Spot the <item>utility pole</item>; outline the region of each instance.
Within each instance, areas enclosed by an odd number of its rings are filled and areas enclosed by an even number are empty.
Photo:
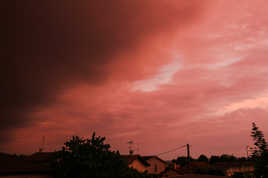
[[[187,149],[187,158],[190,163],[190,145],[188,144],[186,145]]]
[[[187,167],[189,170],[190,164],[190,145],[188,144],[186,144],[187,152]]]

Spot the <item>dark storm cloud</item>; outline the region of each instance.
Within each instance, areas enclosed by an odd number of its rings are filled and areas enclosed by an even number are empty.
[[[20,127],[24,127],[36,121],[30,113],[55,102],[57,95],[66,88],[70,87],[82,82],[86,82],[93,85],[102,85],[110,76],[112,69],[106,67],[117,59],[114,57],[122,51],[126,52],[131,51],[145,38],[157,33],[181,26],[186,24],[198,16],[201,6],[197,1],[176,1],[138,0],[128,1],[124,0],[106,1],[40,1],[32,0],[20,1],[16,1],[15,16],[15,21],[9,22],[8,26],[11,39],[15,39],[10,49],[6,50],[8,58],[1,59],[1,69],[0,73],[1,85],[0,94],[1,92],[0,109],[1,113],[0,136],[0,142],[6,142],[10,133],[15,129]]]

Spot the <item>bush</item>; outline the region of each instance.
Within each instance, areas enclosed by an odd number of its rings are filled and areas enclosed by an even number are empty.
[[[139,178],[149,177],[149,175],[140,173],[134,169],[130,169],[127,164],[122,160],[118,151],[116,152],[110,150],[110,144],[104,144],[105,137],[96,137],[94,132],[91,139],[83,139],[76,136],[72,137],[72,139],[66,142],[62,150],[56,153],[56,161],[55,165],[56,169],[54,177],[57,178],[87,178],[94,177],[127,178],[132,178],[136,177]]]

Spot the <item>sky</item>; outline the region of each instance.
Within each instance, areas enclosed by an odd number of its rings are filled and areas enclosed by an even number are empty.
[[[106,142],[111,144],[113,150],[119,150],[123,155],[128,153],[128,141],[132,139],[135,153],[146,155],[155,155],[186,144],[190,144],[192,157],[196,157],[203,153],[207,155],[232,154],[239,156],[246,156],[246,145],[252,145],[250,134],[253,121],[268,136],[268,62],[266,53],[268,49],[268,3],[264,0],[238,0],[234,1],[218,0],[143,0],[127,1],[123,0],[105,1],[83,1],[75,2],[66,0],[52,1],[29,1],[16,1],[14,18],[7,26],[10,39],[1,61],[0,72],[1,87],[0,114],[0,152],[27,154],[37,151],[42,146],[42,138],[45,137],[45,151],[52,151],[61,148],[62,144],[72,136],[90,137],[95,130],[97,135],[106,136]],[[183,149],[160,156],[164,159],[170,159],[185,155],[187,150]]]

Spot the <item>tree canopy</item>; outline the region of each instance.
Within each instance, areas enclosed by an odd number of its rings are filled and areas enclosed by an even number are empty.
[[[55,178],[78,178],[101,177],[116,177],[121,178],[130,177],[148,177],[148,175],[140,173],[133,169],[129,168],[127,164],[122,160],[118,151],[110,151],[110,145],[104,143],[105,137],[96,136],[94,132],[91,139],[84,139],[77,136],[73,137],[64,144],[61,151],[57,152],[57,156]]]
[[[252,128],[251,135],[254,141],[255,148],[253,154],[252,153],[252,158],[255,162],[255,171],[254,171],[257,178],[259,178],[264,177],[262,178],[268,177],[268,152],[267,143],[264,137],[264,134],[259,129],[254,122],[253,124],[252,122]]]
[[[206,155],[202,154],[198,157],[198,161],[207,162],[208,162],[208,157]]]
[[[265,152],[267,152],[267,143],[262,132],[262,131],[259,130],[259,129],[253,121],[252,126],[252,128],[251,135],[254,141],[254,144],[256,148],[254,149],[253,156],[260,156]]]
[[[193,157],[192,159],[191,156],[189,160],[187,157],[183,156],[178,156],[180,157],[176,157],[178,158],[173,161],[177,164],[178,164],[183,167],[184,166],[188,165],[189,163],[189,161],[193,161]]]

